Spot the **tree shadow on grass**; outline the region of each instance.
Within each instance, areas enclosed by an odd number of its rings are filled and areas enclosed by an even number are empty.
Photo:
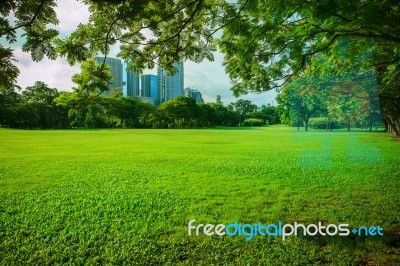
[[[400,256],[396,255],[400,250],[400,231],[386,230],[383,236],[367,236],[363,235],[359,236],[352,233],[348,236],[337,236],[339,235],[331,236],[305,236],[301,235],[300,237],[314,244],[323,248],[328,246],[341,249],[346,249],[353,253],[352,251],[365,251],[366,255],[359,257],[360,265],[371,265],[371,259],[369,255],[371,254],[371,242],[375,242],[377,248],[378,246],[383,247],[379,250],[375,249],[374,252],[380,254],[384,254],[388,256],[384,260],[392,265],[400,265]],[[359,254],[360,256],[359,252],[354,252],[354,255]],[[378,259],[384,259],[381,255]]]

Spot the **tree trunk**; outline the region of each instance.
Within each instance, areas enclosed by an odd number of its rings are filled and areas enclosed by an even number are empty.
[[[369,130],[371,133],[373,126],[373,118],[371,113],[370,117],[370,121]]]
[[[393,118],[393,121],[390,117],[388,120],[389,126],[390,124],[391,132],[392,132],[397,136],[399,136],[400,134],[400,130],[398,126],[397,124],[396,126],[396,122]]]

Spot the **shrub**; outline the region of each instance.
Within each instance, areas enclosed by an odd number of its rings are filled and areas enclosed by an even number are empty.
[[[265,124],[265,123],[263,119],[255,118],[248,118],[244,120],[243,125],[246,126],[261,126]]]
[[[317,129],[326,129],[328,122],[328,118],[326,117],[318,117],[316,118],[310,118],[309,121],[309,127]],[[333,127],[333,122],[331,122],[332,124]]]

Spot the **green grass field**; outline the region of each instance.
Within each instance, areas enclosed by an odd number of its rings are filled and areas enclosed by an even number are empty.
[[[32,131],[0,129],[0,265],[104,264],[117,265],[152,264],[261,265],[400,265],[400,152],[400,142],[385,133],[357,133],[301,132],[296,135],[286,126],[272,126],[263,128],[227,128],[188,130],[64,130]],[[197,223],[251,223],[262,222],[347,223],[351,226],[378,225],[384,228],[384,236],[367,237],[353,236],[316,237],[292,236],[283,241],[278,237],[257,236],[247,242],[244,236],[187,236],[187,224],[190,219],[196,219]],[[299,159],[302,153],[314,147],[321,147],[321,139],[332,133],[332,168],[299,168]],[[346,140],[350,134],[357,134],[359,142],[380,150],[380,162],[349,163],[346,158],[348,147]]]

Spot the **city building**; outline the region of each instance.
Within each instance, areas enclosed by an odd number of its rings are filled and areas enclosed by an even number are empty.
[[[111,73],[113,78],[108,86],[108,91],[104,91],[101,95],[105,96],[109,94],[112,89],[122,89],[123,85],[123,69],[121,60],[115,58],[107,57],[105,61],[106,64],[110,66],[110,71]],[[95,59],[97,63],[102,64],[104,60],[104,57],[96,57]]]
[[[201,92],[195,89],[189,88],[185,88],[184,93],[185,96],[193,98],[197,103],[204,103]]]
[[[176,68],[176,72],[171,76],[166,73],[165,70],[160,67],[159,66],[157,70],[158,82],[157,104],[162,104],[162,103],[178,96],[184,96],[184,89],[183,91],[184,84],[184,73],[183,62],[177,62],[172,65]]]
[[[141,96],[144,97],[149,97],[154,99],[155,100],[159,99],[158,98],[158,92],[157,75],[147,74],[146,75],[142,75],[141,80]]]
[[[127,71],[126,87],[124,88],[123,95],[124,96],[140,97],[139,77],[137,73],[132,69]]]

